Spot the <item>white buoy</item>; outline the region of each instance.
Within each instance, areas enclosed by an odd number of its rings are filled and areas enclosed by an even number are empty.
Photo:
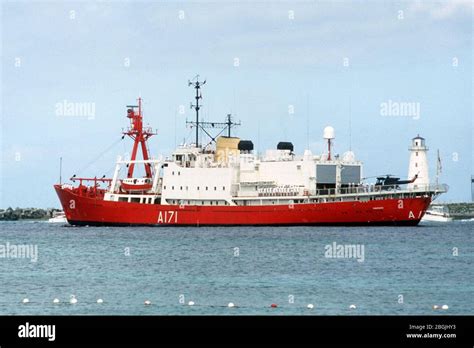
[[[356,305],[352,304],[348,307],[351,309],[356,309],[357,308]]]
[[[194,304],[194,301],[189,301],[188,304],[190,306],[194,306],[195,302]]]
[[[233,308],[235,306],[233,302],[229,302],[228,305],[229,308]]]
[[[23,304],[25,304],[29,303],[29,299],[28,298],[24,298],[22,301]]]
[[[310,304],[307,305],[308,310],[309,309],[313,309],[314,307],[314,305],[310,303]]]
[[[151,301],[150,300],[146,300],[145,299],[144,304],[148,306],[149,305],[151,305]]]
[[[77,299],[76,299],[75,295],[70,295],[70,301],[68,301],[72,304],[76,304],[77,303]]]
[[[54,304],[56,304],[60,303],[60,300],[58,298],[54,298],[53,301]]]
[[[436,310],[440,308],[438,305],[433,305],[432,309],[433,307],[433,310]]]
[[[104,303],[103,302],[103,299],[99,298],[98,300],[97,298],[97,303],[100,304]]]
[[[450,307],[449,306],[445,304],[444,306],[443,304],[441,308],[444,310],[446,310]]]

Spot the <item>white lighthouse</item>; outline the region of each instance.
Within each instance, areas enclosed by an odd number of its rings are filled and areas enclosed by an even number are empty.
[[[408,184],[408,188],[415,188],[421,186],[428,185],[430,181],[429,180],[429,174],[427,154],[428,149],[426,146],[424,138],[418,135],[412,139],[412,144],[409,150],[411,152],[409,165],[408,178],[412,179],[417,176],[416,180],[412,183]]]

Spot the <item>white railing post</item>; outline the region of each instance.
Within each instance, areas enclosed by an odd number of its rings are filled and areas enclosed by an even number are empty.
[[[117,159],[116,165],[113,178],[111,184],[110,189],[111,193],[114,193],[116,191],[116,187],[120,170],[121,166],[120,163],[122,158],[120,157],[122,156],[118,156]]]
[[[152,191],[153,193],[157,193],[160,173],[159,174],[161,162],[156,162],[154,168],[155,166],[155,175],[153,180]]]

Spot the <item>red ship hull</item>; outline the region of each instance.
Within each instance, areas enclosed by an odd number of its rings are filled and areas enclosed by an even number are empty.
[[[164,205],[106,201],[99,197],[91,197],[80,195],[67,188],[63,188],[59,185],[54,185],[69,223],[73,225],[121,225],[125,226],[136,225],[195,226],[213,225],[217,226],[248,225],[408,225],[417,225],[431,202],[431,197],[424,196],[409,198],[374,200],[365,202],[359,201],[297,204],[291,205],[227,206],[194,206]]]

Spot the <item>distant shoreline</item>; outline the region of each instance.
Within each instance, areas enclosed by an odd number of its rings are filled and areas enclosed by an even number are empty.
[[[55,208],[48,208],[44,209],[40,208],[18,208],[18,207],[14,209],[10,207],[6,209],[0,209],[0,221],[6,221],[29,220],[46,220],[53,217],[53,213],[62,211],[61,209]]]
[[[431,206],[442,206],[447,207],[447,208],[449,212],[449,216],[456,220],[459,219],[467,219],[474,218],[474,202],[456,203],[447,203],[435,202],[431,204],[433,205]]]

